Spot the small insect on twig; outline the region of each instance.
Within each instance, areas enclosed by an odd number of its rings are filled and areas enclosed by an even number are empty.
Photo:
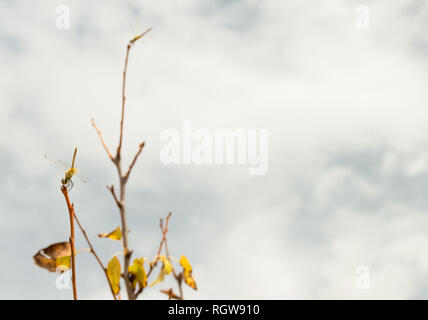
[[[59,160],[55,160],[46,154],[43,156],[47,159],[51,161],[61,168],[63,171],[65,175],[64,174],[64,178],[61,179],[61,184],[65,187],[70,191],[74,185],[74,184],[72,180],[73,176],[78,176],[81,181],[86,183],[87,179],[83,177],[80,173],[77,173],[78,169],[74,166],[77,152],[77,146],[74,151],[73,158],[71,166],[68,165],[68,164],[63,161]]]
[[[148,28],[146,31],[141,34],[136,36],[131,40],[130,41],[131,44],[133,44],[138,40],[148,33],[149,32],[150,32],[152,28]]]
[[[67,189],[71,190],[74,185],[73,181],[72,180],[73,175],[77,172],[77,170],[74,166],[77,150],[77,146],[74,151],[73,159],[72,161],[71,168],[70,168],[66,171],[65,176],[61,181],[62,185],[66,187]]]

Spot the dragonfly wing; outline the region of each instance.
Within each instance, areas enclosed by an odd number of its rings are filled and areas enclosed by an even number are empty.
[[[67,162],[60,160],[55,161],[62,167],[66,170],[67,170],[71,167],[70,166]]]
[[[64,161],[58,160],[53,159],[52,157],[46,154],[44,154],[44,158],[52,162],[57,166],[63,171],[67,171],[68,170],[68,166],[67,165]]]
[[[88,182],[88,178],[80,173],[80,171],[77,171],[74,175],[78,177],[82,182],[86,183]]]

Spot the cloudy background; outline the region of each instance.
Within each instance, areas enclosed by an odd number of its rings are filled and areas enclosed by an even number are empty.
[[[46,152],[68,161],[75,145],[79,147],[77,165],[90,181],[86,185],[77,180],[71,195],[78,215],[104,262],[121,249],[120,243],[96,238],[97,233],[109,231],[119,224],[119,215],[105,185],[118,182],[114,170],[89,122],[94,117],[111,149],[117,144],[121,98],[121,76],[127,40],[151,26],[154,30],[132,49],[129,63],[124,147],[125,161],[129,161],[143,139],[147,144],[128,183],[127,196],[131,246],[136,256],[154,256],[160,239],[159,218],[172,211],[169,235],[170,253],[177,257],[184,253],[193,265],[198,292],[186,287],[185,297],[191,299],[428,298],[428,92],[427,88],[428,44],[428,1],[252,1],[102,1],[0,1],[0,141],[1,159],[0,201],[1,299],[71,299],[71,290],[56,290],[54,275],[33,265],[32,255],[50,243],[67,239],[69,226],[65,204],[59,189],[60,172],[41,156]],[[181,129],[184,120],[191,120],[193,128],[269,129],[269,170],[265,176],[249,176],[247,166],[165,166],[159,161],[161,131],[170,128]],[[78,293],[81,299],[109,299],[111,293],[92,255],[84,252],[77,257]],[[70,9],[70,30],[56,29],[56,7],[66,4]],[[366,4],[370,10],[370,30],[356,29],[357,6]],[[369,266],[371,285],[369,290],[356,289],[357,266]],[[157,291],[175,284],[170,280],[156,288],[144,292],[143,298],[165,298]],[[87,247],[78,231],[77,248]]]

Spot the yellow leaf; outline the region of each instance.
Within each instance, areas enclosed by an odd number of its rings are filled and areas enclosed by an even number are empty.
[[[129,273],[133,276],[132,286],[134,291],[138,283],[140,289],[147,286],[147,276],[144,267],[144,258],[142,257],[143,258],[138,258],[134,259],[133,263],[128,269]]]
[[[185,283],[189,286],[195,290],[197,290],[197,286],[195,281],[191,275],[186,277],[185,278]]]
[[[194,290],[198,290],[197,289],[196,283],[192,276],[192,268],[188,260],[185,256],[181,256],[180,261],[179,259],[180,264],[183,268],[183,276],[186,284],[193,288]]]
[[[172,266],[169,260],[163,255],[159,258],[162,260],[163,264],[162,268],[159,274],[157,279],[150,284],[149,286],[153,286],[157,284],[162,282],[164,280],[165,276],[166,275],[170,274],[172,271]]]
[[[114,293],[116,296],[119,292],[120,290],[120,286],[121,266],[119,260],[115,255],[109,262],[107,268],[107,274]]]
[[[120,240],[122,237],[122,233],[120,227],[117,227],[116,229],[109,233],[102,233],[98,235],[101,238],[108,238],[114,240]]]
[[[64,270],[62,271],[69,269],[71,265],[71,255],[69,256],[60,257],[55,260],[56,264],[56,267],[64,268]]]
[[[163,281],[165,276],[165,272],[163,268],[162,268],[159,274],[157,279],[148,285],[152,287],[153,286],[157,284],[162,282]]]
[[[169,260],[163,255],[162,254],[161,259],[163,263],[163,267],[164,271],[168,276],[172,271],[172,266]]]
[[[62,242],[58,243],[55,243],[45,248],[38,251],[33,257],[36,264],[41,267],[46,269],[51,272],[57,272],[55,271],[63,272],[70,268],[70,261],[71,251],[69,242]]]

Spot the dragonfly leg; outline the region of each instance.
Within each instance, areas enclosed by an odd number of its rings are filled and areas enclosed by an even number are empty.
[[[70,180],[68,184],[68,190],[71,191],[72,187],[73,189],[74,184],[72,180]]]

